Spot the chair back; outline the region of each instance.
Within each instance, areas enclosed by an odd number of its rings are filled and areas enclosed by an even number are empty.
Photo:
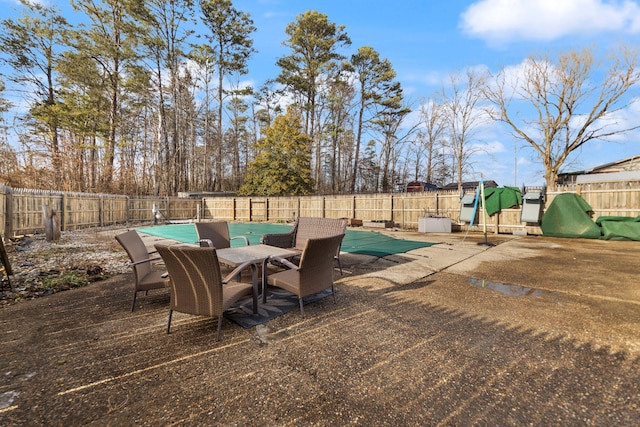
[[[339,234],[333,236],[308,239],[302,253],[299,266],[300,284],[302,296],[306,296],[316,293],[333,286],[334,261],[334,257],[341,244],[344,234]]]
[[[339,235],[345,233],[347,223],[346,219],[323,218],[303,217],[298,217],[297,228],[295,239],[295,243],[294,247],[300,250],[304,250],[307,240],[312,239]],[[336,250],[333,255],[337,255],[337,250]]]
[[[151,271],[152,267],[150,262],[146,262],[138,264],[135,263],[149,259],[149,252],[142,239],[136,230],[131,230],[115,236],[116,241],[117,240],[127,253],[133,265],[134,273],[136,276],[136,282],[137,282]]]
[[[230,246],[230,237],[228,225],[227,221],[217,221],[213,222],[198,222],[194,224],[198,235],[198,240],[206,239],[211,240],[214,248],[218,249],[229,248]],[[200,246],[204,247],[208,245],[207,244],[201,242]]]
[[[213,317],[222,315],[223,309],[223,293],[221,272],[215,248],[190,247],[177,245],[169,246],[157,244],[156,248],[164,261],[169,275],[171,287],[170,296],[170,309],[190,314]]]

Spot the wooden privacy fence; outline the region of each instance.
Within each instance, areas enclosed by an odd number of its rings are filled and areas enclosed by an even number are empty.
[[[130,196],[105,194],[71,193],[38,190],[16,189],[0,185],[0,223],[5,236],[44,232],[44,219],[43,210],[45,206],[54,210],[60,219],[61,230],[74,230],[90,227],[99,227],[132,222],[167,221],[182,221],[202,219],[215,219],[244,222],[268,221],[273,222],[290,221],[300,216],[357,219],[363,221],[389,221],[404,229],[417,229],[420,216],[449,217],[455,230],[468,230],[469,224],[460,222],[460,196],[458,192],[434,192],[288,197],[208,197],[195,199],[172,197]],[[640,216],[640,183],[605,183],[560,187],[546,194],[545,205],[549,204],[557,194],[568,192],[578,193],[593,207],[594,219],[600,216]],[[514,209],[505,209],[487,219],[487,231],[494,233],[510,233],[518,230],[533,234],[541,233],[538,224],[520,222],[520,208]],[[480,210],[472,230],[483,229],[483,214]]]
[[[153,209],[154,205],[158,208],[161,220],[168,218],[196,218],[199,201],[195,200],[166,197],[130,197],[122,195],[77,193],[23,189],[16,189],[0,185],[0,219],[5,236],[44,232],[45,226],[43,211],[47,207],[55,211],[60,220],[60,229],[68,231],[91,227],[100,227],[131,222],[154,221]]]
[[[290,197],[215,197],[202,199],[202,213],[204,218],[214,218],[232,221],[268,221],[279,222],[291,220],[301,216],[306,217],[350,218],[366,221],[394,221],[402,228],[417,228],[418,217],[427,215],[448,216],[456,220],[460,209],[459,193],[448,192],[446,193],[404,193]]]
[[[391,221],[404,229],[418,229],[418,218],[426,216],[449,217],[454,225],[454,229],[467,230],[470,224],[460,222],[460,195],[457,191],[449,192],[435,192],[349,195],[291,197],[214,197],[202,199],[202,218],[213,218],[231,221],[268,221],[275,222],[288,221],[300,216],[343,218],[352,218],[364,221]],[[593,208],[593,219],[602,216],[640,216],[640,183],[612,183],[576,185],[559,187],[552,191],[547,191],[543,211],[556,195],[567,192],[580,194]],[[541,234],[539,224],[520,222],[521,208],[516,209],[505,209],[487,218],[487,229],[494,233],[511,233],[515,231],[525,231],[530,234]],[[483,229],[483,211],[479,210],[473,229]]]

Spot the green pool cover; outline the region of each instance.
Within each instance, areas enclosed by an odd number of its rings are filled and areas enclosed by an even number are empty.
[[[435,243],[396,239],[378,232],[357,230],[347,230],[340,249],[345,252],[369,255],[382,257],[434,245]],[[246,236],[252,245],[260,243],[260,239],[263,234],[278,233],[285,233],[291,230],[292,225],[261,223],[235,223],[229,222],[229,228],[230,236]],[[136,229],[138,232],[186,243],[196,243],[197,235],[193,224],[171,224]],[[232,247],[239,246],[243,244],[241,239],[231,240]]]

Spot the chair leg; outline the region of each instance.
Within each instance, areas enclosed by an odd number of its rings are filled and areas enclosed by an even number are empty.
[[[169,312],[168,321],[167,330],[167,334],[171,333],[170,332],[170,327],[172,318],[172,314],[173,310],[170,309]]]
[[[303,298],[301,297],[299,297],[299,302],[301,313],[301,317],[304,318],[304,313],[303,302]]]
[[[268,283],[267,271],[268,259],[267,257],[263,262],[262,267],[262,300],[263,304],[266,303],[267,297],[266,291]]]
[[[334,304],[337,303],[335,289],[335,287],[332,283],[332,292],[334,303]]]
[[[135,290],[134,290],[134,294],[133,299],[131,311],[133,312],[135,308],[136,299],[137,295],[137,291]]]
[[[258,309],[258,286],[259,288],[258,279],[258,268],[256,264],[252,264],[251,266],[252,272],[252,291],[253,313],[257,315]]]
[[[336,257],[333,258],[337,261],[337,263],[340,271],[341,277],[343,274],[343,272],[340,260],[340,258],[336,256]]]
[[[222,320],[223,316],[221,314],[218,318],[218,324],[217,328],[216,341],[220,341],[221,339]]]

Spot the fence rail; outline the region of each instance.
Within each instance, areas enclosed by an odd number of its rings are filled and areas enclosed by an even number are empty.
[[[259,221],[280,222],[289,221],[299,216],[359,219],[363,221],[391,221],[404,229],[418,229],[418,218],[427,216],[450,217],[455,229],[466,230],[470,224],[460,222],[460,196],[457,191],[451,192],[402,193],[288,197],[205,197],[200,199],[80,193],[72,193],[12,188],[0,185],[0,230],[6,236],[45,232],[43,209],[48,206],[60,217],[61,230],[75,230],[84,228],[162,220],[180,221],[201,219],[216,219],[249,222]],[[640,216],[640,183],[610,182],[609,183],[576,185],[560,187],[546,193],[545,208],[557,194],[571,192],[580,194],[593,209],[595,219],[600,216]],[[516,230],[523,230],[530,234],[541,234],[538,224],[520,223],[520,209],[506,209],[488,218],[486,226],[490,233],[510,233]],[[476,229],[484,225],[481,221],[470,226]],[[477,218],[484,218],[481,210]]]

